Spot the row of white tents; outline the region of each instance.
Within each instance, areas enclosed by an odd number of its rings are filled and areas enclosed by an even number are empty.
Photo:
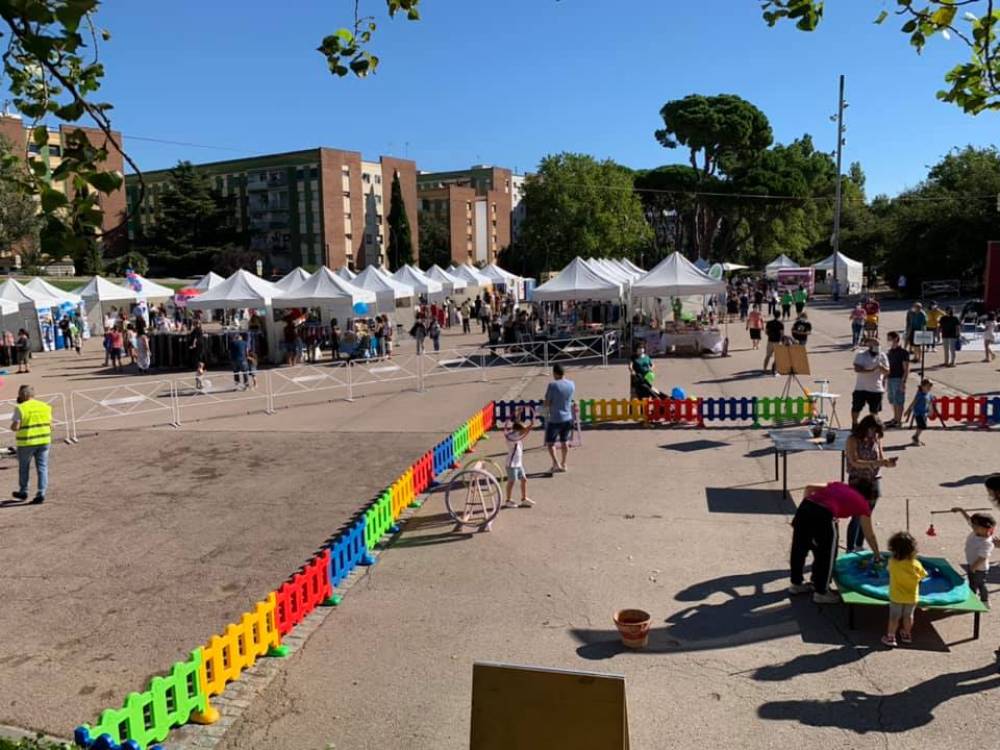
[[[855,294],[860,292],[864,283],[864,267],[862,263],[848,257],[839,251],[818,262],[804,267],[826,272],[827,279],[837,278],[842,290],[849,294]],[[785,255],[781,254],[765,266],[765,275],[769,278],[777,278],[780,270],[791,270],[801,268],[797,263]],[[830,286],[828,280],[825,285]]]

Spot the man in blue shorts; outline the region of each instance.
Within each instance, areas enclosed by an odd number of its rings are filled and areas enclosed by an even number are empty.
[[[552,462],[551,473],[565,472],[568,452],[568,444],[573,425],[572,403],[575,392],[575,383],[564,378],[564,371],[561,365],[557,364],[553,366],[553,380],[548,384],[544,399],[544,406],[546,411],[545,440]],[[560,445],[561,461],[557,460],[555,446],[558,441]]]

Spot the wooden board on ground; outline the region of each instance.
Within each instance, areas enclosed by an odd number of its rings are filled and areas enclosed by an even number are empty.
[[[572,748],[576,750],[629,750],[627,711],[624,676],[501,664],[474,663],[473,680],[470,750],[551,750],[555,748]]]

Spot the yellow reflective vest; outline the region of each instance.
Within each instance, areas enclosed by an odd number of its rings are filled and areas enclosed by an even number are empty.
[[[16,446],[21,447],[31,447],[51,444],[51,432],[52,410],[50,405],[34,399],[30,399],[17,405],[20,415],[20,423],[16,433]]]

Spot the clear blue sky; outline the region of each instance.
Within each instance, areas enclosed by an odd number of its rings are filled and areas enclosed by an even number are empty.
[[[967,55],[958,41],[935,40],[921,57],[914,54],[894,19],[878,27],[871,22],[888,0],[830,2],[821,31],[806,35],[790,26],[767,29],[753,0],[425,0],[422,22],[384,19],[384,0],[361,0],[381,18],[375,51],[383,58],[379,74],[366,80],[334,79],[315,49],[324,34],[344,24],[352,4],[346,0],[295,0],[279,4],[242,0],[173,0],[167,3],[106,0],[99,21],[114,34],[102,51],[108,73],[102,97],[115,104],[114,122],[143,170],[172,166],[178,160],[206,161],[325,145],[362,152],[369,159],[388,153],[415,159],[422,170],[441,170],[488,162],[529,172],[546,153],[568,150],[608,157],[635,168],[682,160],[682,153],[662,149],[653,138],[663,102],[692,93],[735,93],[753,102],[768,115],[778,141],[787,142],[808,131],[821,149],[833,151],[837,74],[846,73],[849,103],[846,161],[860,160],[868,175],[868,194],[894,193],[923,179],[927,168],[954,146],[989,144],[996,135],[999,114],[968,116],[934,98],[947,68]],[[129,135],[224,147],[220,150],[128,140]]]

